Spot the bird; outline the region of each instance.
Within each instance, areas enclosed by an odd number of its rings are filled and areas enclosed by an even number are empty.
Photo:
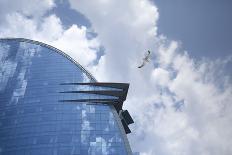
[[[147,54],[146,52],[144,59],[143,57],[143,61],[141,65],[137,67],[139,68],[143,68],[141,67],[145,66],[146,63],[149,62],[150,54],[151,53],[148,49]]]

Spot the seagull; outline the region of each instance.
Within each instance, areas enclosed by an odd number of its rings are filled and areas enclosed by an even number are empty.
[[[138,68],[142,68],[148,61],[149,63],[150,53],[151,53],[148,49],[147,54],[146,52],[144,59],[143,57],[143,61],[141,65],[139,66],[138,67]]]

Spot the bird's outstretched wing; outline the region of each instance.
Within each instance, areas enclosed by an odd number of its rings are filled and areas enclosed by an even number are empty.
[[[143,61],[143,63],[139,66],[138,67],[138,68],[142,68],[145,64],[145,61]]]
[[[143,59],[143,63],[139,66],[138,67],[138,68],[142,68],[146,63],[147,62],[149,62],[150,54],[151,53],[148,49],[147,53],[146,53],[144,58]]]
[[[149,49],[148,51],[145,55],[144,59],[146,59],[146,61],[149,61],[151,51],[150,53]]]
[[[151,52],[148,50],[146,54],[145,52],[145,58],[151,57],[150,56]]]

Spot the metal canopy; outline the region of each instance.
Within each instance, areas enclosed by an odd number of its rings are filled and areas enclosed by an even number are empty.
[[[99,98],[101,97],[91,98],[74,99],[58,100],[61,102],[65,102],[84,103],[89,103],[106,104],[110,104],[114,106],[120,118],[126,134],[131,133],[131,131],[128,126],[130,124],[134,123],[133,119],[132,118],[127,110],[122,110],[123,103],[126,99],[127,94],[128,92],[129,84],[127,83],[101,83],[97,82],[95,83],[61,83],[61,85],[68,85],[72,86],[79,85],[93,86],[92,90],[90,90],[88,89],[92,87],[87,87],[88,90],[79,90],[75,91],[71,90],[59,92],[62,93],[68,93],[85,94],[93,94],[100,95],[118,97],[116,98],[111,98],[113,99],[107,98]],[[105,89],[104,91],[104,88],[116,88],[111,90],[109,89]]]

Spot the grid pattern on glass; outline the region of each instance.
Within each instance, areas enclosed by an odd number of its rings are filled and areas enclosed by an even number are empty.
[[[63,103],[58,101],[63,96],[59,92],[62,88],[60,83],[67,82],[89,82],[88,77],[76,66],[61,55],[48,48],[30,43],[22,42],[15,40],[10,41],[0,41],[0,155],[9,155],[13,154],[22,155],[64,155],[68,154],[72,155],[97,154],[122,155],[127,153],[121,132],[109,106],[102,104],[85,104]],[[71,94],[71,97],[84,98],[81,95]]]

